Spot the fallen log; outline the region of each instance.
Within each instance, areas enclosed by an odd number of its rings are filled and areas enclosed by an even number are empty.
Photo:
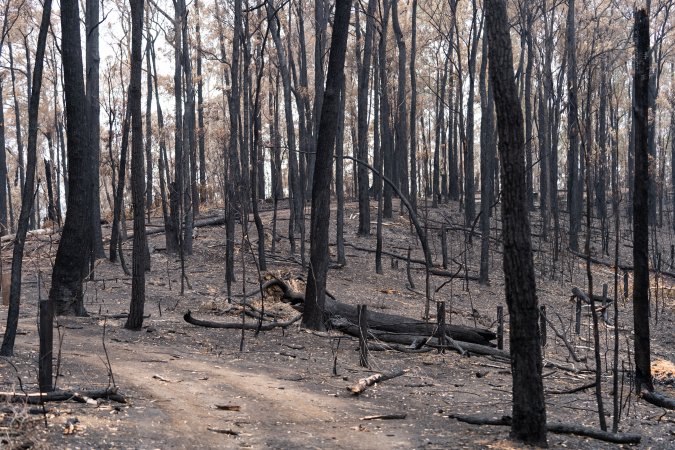
[[[441,346],[437,338],[430,335],[406,334],[376,330],[369,327],[369,335],[378,340],[384,342],[409,346],[412,349],[419,349],[424,346],[435,348],[457,349],[449,345]],[[508,360],[510,357],[509,353],[491,346],[484,345],[458,340],[456,342],[460,348],[467,352],[480,355],[487,355]],[[339,319],[331,319],[329,322],[334,328],[348,335],[358,337],[360,332],[358,326],[349,323]]]
[[[437,324],[402,316],[376,312],[369,312],[369,329],[387,332],[420,336],[432,336],[436,331]],[[458,325],[446,325],[446,335],[450,338],[457,341],[470,342],[486,346],[494,346],[490,341],[496,339],[496,334],[489,329],[474,328]],[[326,298],[325,310],[330,320],[336,318],[354,324],[358,323],[358,314],[355,306],[331,300]]]
[[[545,426],[549,432],[560,434],[571,434],[596,439],[607,442],[619,444],[638,444],[641,440],[641,436],[637,434],[631,434],[627,433],[617,434],[574,424],[558,423],[549,423]],[[474,425],[484,425],[511,426],[512,421],[510,416],[504,416],[500,418],[487,418],[478,416],[450,415],[447,417],[466,423]]]
[[[591,300],[587,293],[575,286],[572,289],[572,296],[580,299],[590,306]],[[597,303],[601,305],[604,299],[606,304],[605,308],[610,305],[613,301],[613,299],[609,297],[603,299],[603,295],[593,294],[593,300]]]
[[[591,262],[595,264],[601,265],[612,268],[615,266],[614,261],[609,262],[599,259],[593,257],[589,257],[582,253],[572,250],[568,248],[569,252],[574,255],[585,260],[587,259]],[[654,268],[650,268],[650,273],[657,273],[661,275],[670,277],[671,278],[675,278],[675,273],[667,271],[660,271]],[[619,262],[618,268],[625,272],[632,272],[634,269],[632,265],[625,263]]]
[[[646,401],[654,405],[667,409],[674,410],[675,408],[675,399],[666,396],[655,391],[649,391],[645,390],[641,393],[640,397]]]
[[[273,322],[260,325],[257,323],[249,323],[217,322],[199,319],[192,317],[190,309],[184,315],[184,320],[188,323],[198,326],[210,328],[256,330],[265,331],[269,331],[275,328],[287,328],[299,320],[303,316],[299,315],[286,322]]]
[[[117,388],[99,390],[78,392],[74,391],[58,391],[43,393],[30,393],[0,392],[0,401],[12,403],[41,404],[46,402],[63,401],[73,400],[82,403],[91,403],[90,400],[103,399],[107,399],[122,403],[127,403],[125,397],[118,393]]]
[[[565,390],[552,390],[545,392],[548,394],[571,394],[579,392],[588,389],[593,388],[597,385],[595,381],[584,385],[569,389]]]
[[[359,420],[365,421],[374,420],[401,420],[406,418],[408,414],[402,413],[400,414],[391,414],[375,415],[365,416],[360,418]]]
[[[376,312],[369,312],[369,329],[381,331],[419,336],[432,336],[436,331],[436,324],[402,316]],[[481,328],[474,328],[457,325],[446,325],[446,334],[451,340],[478,344],[482,346],[495,346],[490,341],[496,339],[496,334],[490,330]],[[338,319],[336,323],[348,322],[354,324],[358,323],[358,315],[356,306],[346,304],[326,297],[325,310],[329,320]],[[284,281],[276,278],[263,283],[263,290],[275,286],[280,288],[282,292],[282,300],[286,300],[297,310],[302,312],[304,300],[304,294],[295,291]]]
[[[393,372],[384,374],[385,373],[378,373],[365,378],[360,379],[356,384],[352,386],[348,386],[346,389],[354,395],[359,395],[365,391],[369,387],[375,384],[398,377],[404,375],[406,371],[399,369]]]

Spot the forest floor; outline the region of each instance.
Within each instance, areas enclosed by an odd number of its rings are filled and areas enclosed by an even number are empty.
[[[124,330],[125,318],[114,318],[128,311],[132,282],[119,265],[101,259],[95,270],[96,281],[86,282],[87,318],[58,317],[58,388],[85,391],[116,386],[128,403],[104,400],[95,405],[70,401],[47,403],[44,414],[31,414],[28,407],[18,404],[0,404],[0,447],[17,448],[348,448],[517,448],[506,427],[468,425],[447,417],[455,413],[500,417],[511,413],[511,376],[509,363],[487,357],[461,356],[455,352],[403,353],[390,350],[370,353],[371,370],[359,367],[358,341],[335,332],[323,334],[305,331],[297,325],[265,332],[202,328],[185,323],[182,315],[189,309],[197,318],[223,322],[241,322],[240,309],[227,303],[224,279],[224,228],[199,227],[193,253],[185,262],[190,286],[180,296],[180,261],[165,254],[163,233],[150,235],[152,270],[147,276],[146,318],[142,332]],[[564,251],[554,262],[549,242],[534,238],[538,294],[557,330],[564,333],[580,358],[587,357],[587,363],[574,363],[562,342],[549,327],[544,374],[548,420],[598,427],[598,409],[593,388],[569,394],[557,393],[594,382],[591,324],[585,307],[580,335],[573,333],[574,302],[570,302],[572,285],[587,289],[585,261]],[[411,268],[416,290],[407,289],[406,262],[384,259],[384,275],[375,274],[374,254],[346,247],[347,266],[330,269],[327,289],[341,302],[367,305],[372,310],[420,318],[424,308],[424,270],[419,264]],[[36,392],[38,337],[36,326],[37,299],[47,295],[58,234],[35,234],[28,238],[19,328],[14,357],[0,360],[0,391]],[[623,276],[619,273],[621,401],[623,406],[619,431],[641,434],[643,448],[675,448],[675,412],[662,410],[630,394],[631,302],[623,298]],[[496,329],[496,307],[504,304],[500,244],[492,240],[491,283],[484,287],[473,281],[432,277],[435,300],[446,300],[448,323]],[[663,276],[653,283],[654,309],[651,340],[657,390],[675,397],[675,279]],[[465,262],[463,274],[478,275],[480,236],[469,245],[456,202],[426,213],[434,258],[440,266],[440,241],[434,228],[443,221],[452,228],[448,236],[451,272]],[[268,233],[268,269],[265,275],[286,279],[297,291],[304,291],[305,271],[289,253],[287,238],[280,238],[275,255],[270,254]],[[422,259],[420,247],[407,219],[396,215],[384,225],[384,249],[404,257],[411,245],[414,258]],[[604,413],[611,426],[613,328],[600,322]],[[259,288],[258,274],[249,252],[237,245],[237,279],[233,293],[250,292]],[[356,236],[358,204],[348,202],[345,214],[345,240],[351,246],[375,249],[375,238]],[[345,389],[367,375],[405,368],[405,375],[372,387],[356,398]],[[548,434],[551,448],[615,448],[613,444],[570,435]],[[595,293],[608,282],[610,298],[614,295],[613,268],[593,264]],[[265,297],[265,309],[286,320],[298,314],[275,296]],[[288,211],[279,211],[279,234],[288,236]],[[632,261],[627,241],[621,241],[622,261]],[[392,420],[368,420],[370,416],[393,414],[406,417]],[[0,331],[5,329],[7,307],[0,308]],[[270,230],[271,213],[262,213],[266,229]],[[126,260],[131,261],[131,242],[125,242]],[[12,242],[4,242],[2,252],[8,257]],[[664,234],[661,246],[668,249],[668,238]],[[37,293],[38,271],[43,284]],[[240,261],[246,260],[245,275]]]

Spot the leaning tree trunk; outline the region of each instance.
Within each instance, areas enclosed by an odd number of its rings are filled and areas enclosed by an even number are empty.
[[[29,219],[33,205],[35,184],[35,175],[37,163],[37,152],[38,118],[41,89],[44,55],[51,14],[51,0],[46,0],[44,4],[36,51],[35,65],[28,113],[29,119],[26,176],[26,184],[23,189],[21,211],[13,249],[11,279],[9,298],[9,309],[7,315],[7,324],[0,352],[1,356],[12,356],[18,326],[21,290],[21,276],[25,242],[29,224]],[[43,342],[49,346],[46,353],[41,351],[41,356],[47,356],[48,361],[41,361],[40,366],[48,366],[47,380],[40,377],[41,390],[51,390],[51,342],[53,306],[51,297],[44,309],[40,304],[41,320],[41,324],[48,322],[50,326],[48,330],[42,330],[42,334],[47,340]],[[48,386],[43,382],[48,380]],[[49,317],[42,317],[45,313]],[[0,103],[0,109],[4,106]]]
[[[502,204],[502,215],[504,250],[504,267],[506,298],[509,313],[510,329],[509,333],[513,383],[513,418],[511,432],[513,437],[525,443],[546,446],[546,414],[542,378],[542,361],[538,323],[538,308],[531,243],[530,227],[527,205],[524,132],[522,115],[514,79],[511,40],[505,2],[501,0],[486,0],[487,36],[489,41],[490,77],[494,91],[503,185]]]
[[[303,324],[310,329],[321,330],[325,328],[324,319],[324,311],[328,265],[328,234],[330,214],[330,187],[332,172],[333,149],[337,131],[335,125],[338,119],[340,104],[340,88],[344,74],[344,66],[347,43],[351,0],[336,0],[335,15],[327,76],[316,148],[315,175],[312,189],[310,266],[308,276],[303,315]]]
[[[634,264],[633,299],[635,367],[636,392],[640,393],[642,385],[649,390],[653,390],[650,357],[649,291],[649,263],[648,258],[649,236],[649,195],[648,191],[650,176],[649,170],[648,129],[649,116],[648,112],[650,57],[649,20],[646,11],[643,9],[636,12],[634,34],[636,43],[634,89],[635,157],[635,168],[633,210],[633,254]]]

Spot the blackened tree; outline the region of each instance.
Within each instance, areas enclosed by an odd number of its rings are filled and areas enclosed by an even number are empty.
[[[31,95],[29,101],[29,119],[28,144],[25,187],[22,192],[22,203],[17,231],[14,242],[9,303],[9,308],[7,316],[7,324],[0,352],[1,356],[12,356],[18,323],[19,315],[21,288],[22,261],[31,212],[33,206],[37,160],[38,115],[42,80],[43,65],[47,34],[51,15],[51,0],[46,0],[44,4],[36,52],[34,72],[32,79]],[[51,303],[43,312],[51,316],[53,310]],[[51,347],[51,328],[44,331],[49,334],[47,345]],[[51,367],[51,348],[49,354],[49,363]],[[48,378],[52,378],[50,369]],[[49,316],[46,321],[52,320]],[[46,390],[51,390],[48,385]]]
[[[523,120],[513,72],[513,61],[508,18],[504,0],[486,0],[486,6],[490,80],[493,86],[499,143],[502,182],[502,213],[504,252],[503,260],[506,296],[510,325],[509,337],[513,380],[513,416],[511,433],[514,438],[529,444],[546,446],[546,414],[542,378],[542,361],[538,323],[538,304],[536,291],[527,200],[524,133]]]
[[[643,9],[636,12],[634,34],[636,43],[634,86],[633,93],[634,97],[635,165],[633,201],[633,249],[634,267],[633,300],[636,392],[640,393],[642,385],[651,391],[653,387],[651,374],[650,351],[649,302],[649,271],[648,252],[649,236],[648,221],[649,195],[648,191],[650,175],[649,170],[648,141],[648,110],[650,61],[649,38],[649,21],[646,11]]]
[[[328,236],[330,213],[330,187],[332,176],[333,150],[337,131],[335,125],[338,119],[340,104],[340,91],[341,81],[344,76],[344,68],[351,4],[351,0],[337,0],[336,5],[327,76],[317,140],[312,194],[311,217],[311,235],[310,266],[308,274],[303,316],[303,325],[311,329],[324,330],[324,309],[326,289],[326,279],[328,268]]]
[[[132,293],[129,315],[125,324],[125,329],[140,330],[143,322],[143,316],[145,297],[145,261],[146,239],[144,213],[145,187],[144,147],[142,131],[141,90],[141,69],[143,61],[142,46],[143,12],[144,6],[143,0],[131,0],[131,68],[129,106],[131,117],[132,144],[131,153],[131,183],[134,227],[133,248],[132,279]]]
[[[92,173],[89,155],[89,111],[85,94],[80,29],[79,3],[75,0],[62,0],[61,5],[62,41],[61,49],[62,55],[67,125],[66,129],[67,141],[68,177],[69,183],[66,218],[52,273],[52,284],[49,296],[54,303],[56,313],[62,315],[85,315],[82,285],[86,275],[91,243],[91,214],[89,210],[92,193],[90,188]]]

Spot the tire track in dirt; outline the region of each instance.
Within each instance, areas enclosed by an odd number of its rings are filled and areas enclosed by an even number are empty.
[[[152,347],[152,353],[156,359],[146,363],[135,360],[117,359],[114,364],[118,384],[129,387],[139,398],[131,399],[145,410],[142,414],[129,413],[140,435],[158,426],[166,430],[165,448],[228,448],[241,447],[264,448],[410,448],[414,446],[402,430],[396,430],[397,424],[383,424],[378,432],[366,432],[367,428],[360,427],[359,418],[368,405],[305,389],[291,381],[275,379],[264,374],[264,367],[251,370],[251,362],[246,360],[247,370],[234,368],[221,361],[202,361],[184,353],[179,360],[174,358],[175,350]],[[239,411],[220,410],[214,405],[233,405],[241,407]],[[144,354],[140,348],[134,352]],[[230,430],[238,435],[229,435]],[[115,352],[119,356],[125,352]]]

